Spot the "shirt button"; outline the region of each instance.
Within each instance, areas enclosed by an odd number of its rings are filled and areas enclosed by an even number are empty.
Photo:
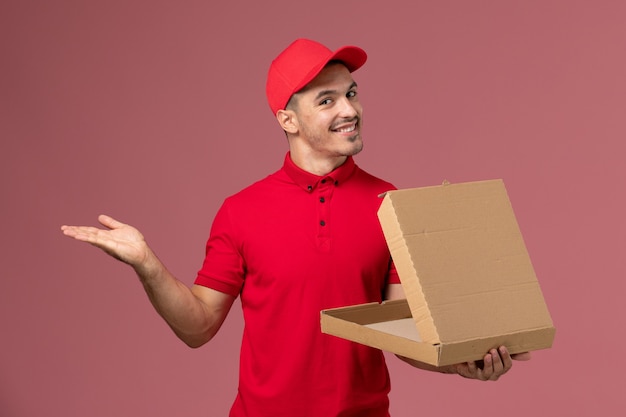
[[[320,203],[324,203],[325,202],[325,198],[323,197],[322,197],[319,199]]]
[[[313,188],[310,184],[309,186],[308,184],[307,189],[310,193],[311,192]]]
[[[322,179],[321,182],[323,184],[327,183],[326,182],[326,179]]]
[[[324,220],[322,220],[321,222],[320,220],[320,225],[323,226],[327,225],[326,224]]]

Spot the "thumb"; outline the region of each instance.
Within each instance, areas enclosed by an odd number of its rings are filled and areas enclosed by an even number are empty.
[[[532,357],[531,353],[529,352],[523,352],[525,353],[512,354],[511,357],[514,360],[523,361],[527,361],[531,359]]]
[[[98,221],[104,226],[105,226],[110,229],[117,229],[123,226],[124,226],[124,224],[107,215],[102,214],[98,216]]]

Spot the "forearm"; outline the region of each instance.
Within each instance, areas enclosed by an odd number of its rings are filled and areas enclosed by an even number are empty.
[[[224,320],[235,298],[231,295],[218,292],[204,287],[194,286],[192,290],[172,275],[149,247],[141,233],[132,226],[122,223],[106,215],[100,215],[97,220],[107,229],[101,229],[88,226],[62,226],[63,233],[67,236],[90,244],[101,249],[111,256],[133,267],[140,279],[153,306],[175,332],[178,337],[191,347],[197,347],[209,341],[215,334]]]
[[[218,321],[205,304],[192,292],[190,288],[173,276],[153,252],[149,251],[144,262],[133,266],[139,278],[150,301],[158,313],[167,323],[181,340],[191,347],[198,347],[207,342],[215,335],[219,326]]]

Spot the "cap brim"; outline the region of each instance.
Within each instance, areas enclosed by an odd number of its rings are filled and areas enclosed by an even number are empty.
[[[349,70],[351,72],[355,71],[361,67],[365,63],[367,59],[367,55],[364,50],[358,47],[352,46],[345,46],[335,51],[332,56],[328,59],[327,63],[333,60],[338,60],[344,63]]]
[[[326,59],[322,61],[307,74],[307,76],[302,79],[295,89],[294,94],[299,91],[312,81],[330,61],[341,61],[348,69],[351,72],[355,71],[365,64],[367,57],[367,53],[362,49],[355,46],[344,46],[335,51]]]

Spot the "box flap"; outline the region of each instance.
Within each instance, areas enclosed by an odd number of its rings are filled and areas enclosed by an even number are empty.
[[[484,181],[391,191],[384,196],[378,215],[420,336],[425,342],[436,344],[491,337],[535,329],[552,328],[552,322],[502,180]]]

